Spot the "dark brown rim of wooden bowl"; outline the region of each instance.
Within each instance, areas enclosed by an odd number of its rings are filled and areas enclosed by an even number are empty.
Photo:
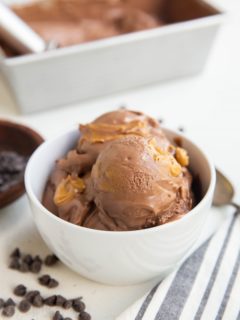
[[[10,132],[13,129],[15,132],[18,131],[20,135],[25,135],[29,140],[30,143],[31,141],[32,146],[31,150],[27,153],[25,151],[25,155],[30,157],[37,147],[44,142],[44,140],[42,136],[32,129],[24,125],[10,121],[4,120],[0,120],[0,127],[5,128]],[[8,205],[13,202],[25,193],[24,178],[18,183],[17,183],[5,191],[4,192],[0,192],[0,209]],[[13,148],[13,144],[12,144],[10,145],[9,146],[9,150],[15,150],[15,148]],[[7,141],[5,145],[7,149]]]

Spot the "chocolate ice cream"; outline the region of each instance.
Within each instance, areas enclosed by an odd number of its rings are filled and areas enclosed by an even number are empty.
[[[168,140],[155,120],[139,112],[124,110],[119,110],[105,114],[89,124],[80,126],[81,135],[76,148],[70,151],[65,158],[58,160],[46,186],[43,198],[43,204],[50,211],[67,221],[89,228],[104,230],[134,230],[152,227],[177,219],[188,212],[193,207],[193,196],[191,190],[191,175],[187,168],[189,161],[187,153],[184,149],[172,145]]]
[[[159,17],[158,13],[149,12],[145,9],[146,5],[142,6],[135,1],[129,0],[125,1],[121,0],[70,0],[43,0],[21,5],[15,5],[12,7],[16,14],[21,17],[24,21],[44,39],[48,42],[52,40],[58,43],[59,47],[64,47],[100,39],[153,28],[163,25],[163,21]]]

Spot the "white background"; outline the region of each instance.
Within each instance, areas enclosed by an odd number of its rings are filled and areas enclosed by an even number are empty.
[[[45,112],[28,115],[20,115],[0,77],[0,117],[15,120],[29,125],[37,130],[46,138],[50,138],[69,127],[76,124],[91,121],[98,115],[106,111],[111,110],[123,105],[134,109],[141,110],[159,118],[163,118],[166,126],[173,128],[184,127],[188,136],[204,147],[211,156],[218,167],[231,178],[236,188],[236,200],[240,198],[240,40],[240,0],[219,0],[214,1],[228,12],[224,26],[220,30],[213,47],[206,67],[201,75],[146,87],[112,96]],[[23,281],[33,288],[36,284],[36,277],[24,274],[21,281],[17,272],[7,270],[6,266],[8,251],[19,243],[26,250],[33,252],[47,253],[47,249],[33,226],[26,197],[23,197],[14,204],[0,211],[0,296],[7,298],[15,284]],[[153,283],[144,284],[127,288],[107,287],[86,281],[63,266],[59,266],[53,274],[63,283],[59,289],[69,295],[84,295],[88,308],[96,320],[108,320],[112,319],[146,291]],[[36,320],[48,316],[50,311],[41,309],[32,314]],[[14,319],[21,319],[21,315],[17,313]]]

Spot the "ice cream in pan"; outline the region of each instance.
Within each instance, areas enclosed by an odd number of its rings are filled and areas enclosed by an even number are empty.
[[[189,159],[186,150],[171,144],[165,135],[157,121],[139,112],[124,110],[118,110],[103,115],[87,125],[80,125],[80,137],[75,149],[71,150],[64,158],[58,160],[46,186],[43,198],[43,204],[49,211],[63,219],[75,224],[90,228],[102,230],[121,231],[137,230],[152,227],[178,219],[187,213],[193,207],[192,177],[188,169]]]

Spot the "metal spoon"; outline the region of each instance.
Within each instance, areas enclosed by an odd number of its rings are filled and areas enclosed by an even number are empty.
[[[231,182],[217,169],[216,170],[216,184],[213,201],[213,205],[216,206],[232,205],[233,206],[237,209],[237,212],[240,212],[240,205],[237,204],[232,200],[234,196],[234,188]]]
[[[32,53],[40,53],[58,46],[53,42],[48,44],[33,30],[21,19],[9,8],[7,6],[0,2],[0,35],[5,41],[7,43],[18,52],[21,54]]]

